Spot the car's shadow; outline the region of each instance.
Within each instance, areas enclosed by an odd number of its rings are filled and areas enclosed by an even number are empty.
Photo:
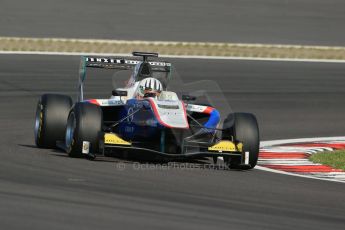
[[[243,170],[238,170],[230,169],[220,161],[214,162],[208,158],[194,159],[169,159],[161,157],[154,157],[148,154],[147,156],[140,154],[112,154],[106,156],[100,155],[93,159],[90,158],[88,159],[97,162],[103,162],[121,164],[129,164],[134,165],[137,167],[147,167],[156,168],[192,169],[199,169],[218,170],[222,170],[241,171]],[[68,158],[69,156],[63,151],[59,149],[46,149],[50,151],[48,154],[57,157],[61,157]],[[18,144],[18,146],[29,148],[37,149],[37,145],[22,144]],[[81,157],[76,159],[87,160],[89,157]]]
[[[30,148],[37,149],[38,147],[36,145],[24,144],[18,144],[18,146]]]

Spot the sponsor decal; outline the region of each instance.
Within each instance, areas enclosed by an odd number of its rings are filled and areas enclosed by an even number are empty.
[[[131,107],[128,109],[127,115],[128,117],[127,118],[127,122],[132,122],[134,118],[134,113],[133,115],[134,109],[135,108]]]
[[[111,133],[106,133],[104,136],[104,144],[110,144],[121,145],[125,145],[130,146],[131,144],[131,143],[124,140],[115,134]]]
[[[177,105],[170,105],[158,104],[158,107],[164,109],[179,109],[179,106]]]
[[[196,112],[210,114],[213,110],[214,112],[214,108],[213,108],[209,106],[205,106],[192,104],[188,104],[187,106],[187,110],[192,112]]]
[[[107,106],[122,105],[124,104],[123,101],[119,100],[111,99],[90,99],[88,100],[87,101],[87,102],[98,105],[103,106]]]
[[[216,151],[221,153],[222,152],[242,152],[242,150],[243,144],[241,143],[237,144],[237,147],[236,144],[230,141],[225,140],[221,140],[223,141],[220,141],[214,145],[208,148],[209,151]]]
[[[82,153],[85,154],[89,154],[90,146],[90,142],[86,141],[83,141],[82,146]]]
[[[126,64],[135,65],[139,63],[141,63],[142,62],[137,60],[123,59],[109,58],[91,57],[87,57],[86,60],[86,62],[95,62],[102,63],[119,64]],[[171,63],[165,62],[149,62],[150,65],[155,66],[171,66]]]
[[[105,105],[103,106],[109,105],[107,106],[114,105],[121,105],[124,103],[120,100],[101,100],[101,105]]]

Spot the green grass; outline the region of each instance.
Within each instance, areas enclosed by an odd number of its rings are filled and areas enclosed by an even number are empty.
[[[309,158],[312,162],[330,166],[334,168],[345,170],[345,150],[338,150],[340,151],[324,152],[313,154],[312,154],[310,158]]]

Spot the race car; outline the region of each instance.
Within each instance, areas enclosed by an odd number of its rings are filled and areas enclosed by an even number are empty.
[[[171,79],[172,66],[170,62],[160,60],[157,53],[133,52],[133,57],[99,57],[81,56],[77,101],[73,103],[70,96],[57,94],[45,94],[40,97],[37,106],[34,131],[36,145],[41,148],[62,148],[70,157],[82,157],[86,156],[93,159],[98,155],[108,156],[112,153],[140,154],[172,160],[213,158],[215,162],[221,157],[229,168],[240,169],[250,169],[255,167],[258,159],[259,145],[259,129],[255,115],[248,113],[236,113],[232,112],[226,116],[220,128],[221,120],[219,111],[211,105],[203,103],[195,103],[197,97],[187,94],[179,95],[168,87]],[[87,77],[86,70],[90,69],[125,70],[130,72],[129,78],[124,87],[113,89],[110,97],[104,99],[84,98],[84,88]]]

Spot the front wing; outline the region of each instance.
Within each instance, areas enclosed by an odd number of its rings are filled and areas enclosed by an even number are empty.
[[[243,151],[243,142],[236,142],[228,140],[221,140],[211,144],[199,143],[188,143],[182,146],[182,152],[176,154],[168,153],[148,148],[139,147],[134,143],[124,140],[115,133],[102,133],[100,143],[101,155],[110,152],[116,152],[116,150],[127,150],[131,151],[135,150],[145,153],[150,153],[162,157],[175,160],[180,159],[196,158],[211,157],[231,157],[241,158],[241,165],[248,165],[249,159],[249,153]],[[197,144],[198,148],[195,148]]]

